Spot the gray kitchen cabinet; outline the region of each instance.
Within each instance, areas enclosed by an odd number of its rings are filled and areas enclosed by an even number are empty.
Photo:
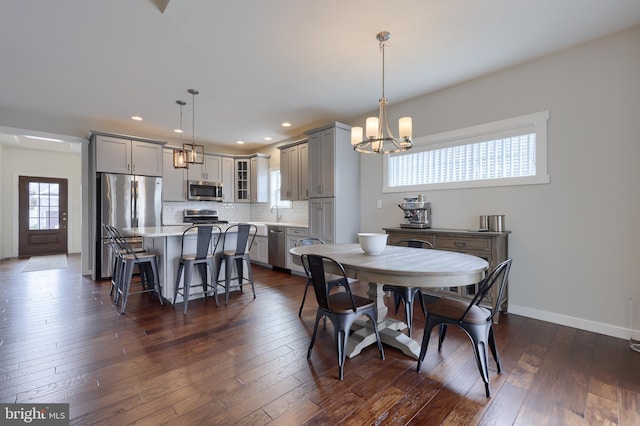
[[[304,269],[300,266],[293,262],[293,256],[288,252],[296,246],[297,240],[309,237],[308,236],[308,228],[298,227],[286,227],[286,238],[287,242],[286,247],[286,268],[301,275],[304,275]]]
[[[246,157],[236,157],[235,162],[235,202],[269,202],[269,160],[270,156],[262,154],[254,154]]]
[[[96,160],[96,171],[101,172],[142,175],[147,176],[162,176],[163,168],[163,144],[122,138],[112,136],[96,134],[92,140],[95,144]]]
[[[249,196],[250,175],[250,161],[246,158],[240,159],[236,158],[235,161],[235,202],[250,202]]]
[[[431,242],[435,249],[460,252],[477,256],[486,260],[489,264],[489,270],[493,270],[499,264],[508,258],[508,237],[511,232],[475,232],[466,230],[444,229],[431,228],[427,229],[395,228],[383,228],[389,235],[388,244],[394,245],[402,239],[419,239]],[[461,287],[447,287],[435,289],[422,290],[426,293],[433,293],[440,296],[444,296],[467,301],[471,300],[478,292],[478,284]],[[508,285],[501,306],[501,311],[506,313],[508,308]],[[497,295],[497,286],[486,299],[487,305],[493,304]],[[499,313],[494,319],[497,321]]]
[[[264,236],[256,236],[252,246],[250,250],[250,257],[251,261],[263,264],[268,264],[268,237]]]
[[[164,148],[163,151],[163,182],[162,195],[163,201],[186,201],[186,190],[185,181],[186,169],[173,167],[173,149]]]
[[[250,191],[249,189],[250,196],[249,198],[251,202],[269,202],[269,157],[258,154],[251,157],[250,162]]]
[[[205,181],[218,183],[222,182],[222,157],[209,154],[205,154],[203,159],[204,163],[202,164],[190,164],[188,170],[188,180]]]
[[[280,148],[281,197],[281,199],[295,201],[308,199],[308,143],[294,143],[296,144],[285,146]]]
[[[337,220],[335,210],[335,199],[331,197],[326,198],[315,198],[309,200],[309,236],[321,239],[326,243],[330,244],[336,241],[335,222]]]
[[[349,243],[357,241],[357,234],[360,229],[360,200],[359,196],[360,174],[360,154],[353,150],[350,141],[350,126],[336,122],[329,125],[312,130],[308,132],[308,179],[309,201],[309,237],[319,238],[328,243]]]
[[[309,147],[308,143],[304,143],[298,146],[298,172],[298,186],[299,200],[307,200],[309,197],[309,181],[308,177],[309,171]]]
[[[309,157],[311,160],[309,163],[309,185],[310,197],[329,197],[334,196],[335,168],[335,160],[336,128],[330,127],[313,133],[309,133]]]
[[[231,157],[222,157],[222,178],[223,188],[222,192],[223,198],[222,202],[234,202],[234,188],[235,190],[234,176],[235,160]]]

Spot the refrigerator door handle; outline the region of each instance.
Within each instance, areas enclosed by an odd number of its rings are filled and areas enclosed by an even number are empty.
[[[132,180],[131,185],[131,223],[133,227],[138,227],[137,201],[137,182],[134,180]]]

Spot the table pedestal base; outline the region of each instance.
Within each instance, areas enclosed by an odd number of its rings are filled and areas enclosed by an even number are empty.
[[[369,290],[367,294],[372,300],[376,300],[378,316],[378,328],[381,340],[385,344],[401,350],[404,354],[417,360],[421,348],[419,343],[401,332],[407,328],[405,323],[396,319],[385,318],[388,310],[384,302],[383,284],[369,283]],[[351,358],[357,355],[366,347],[372,344],[376,344],[376,339],[374,329],[364,317],[355,322],[351,328],[355,331],[350,335],[347,350],[347,356]]]

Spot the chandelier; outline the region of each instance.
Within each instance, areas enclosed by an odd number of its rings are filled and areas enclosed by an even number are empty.
[[[187,104],[183,101],[175,101],[180,107],[180,129],[175,129],[181,135],[180,139],[183,148],[174,150],[173,162],[174,168],[188,168],[189,164],[204,164],[204,146],[195,144],[195,96],[199,94],[199,91],[195,89],[189,89],[188,93],[192,95],[192,143],[183,143],[182,138],[183,131],[182,126],[182,107]]]
[[[379,113],[378,117],[368,117],[366,120],[366,139],[363,135],[363,127],[353,127],[351,131],[351,142],[354,150],[363,153],[368,153],[387,154],[397,152],[405,151],[413,146],[411,139],[412,135],[412,121],[411,117],[403,117],[399,119],[399,138],[394,136],[389,127],[387,111],[387,101],[384,91],[384,72],[385,68],[384,53],[386,42],[390,39],[391,33],[384,31],[377,34],[377,38],[382,55],[382,96],[379,100]]]

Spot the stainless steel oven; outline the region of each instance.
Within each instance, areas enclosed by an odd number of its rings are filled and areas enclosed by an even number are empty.
[[[198,201],[222,201],[222,183],[190,180],[188,181],[187,190],[188,199]]]

